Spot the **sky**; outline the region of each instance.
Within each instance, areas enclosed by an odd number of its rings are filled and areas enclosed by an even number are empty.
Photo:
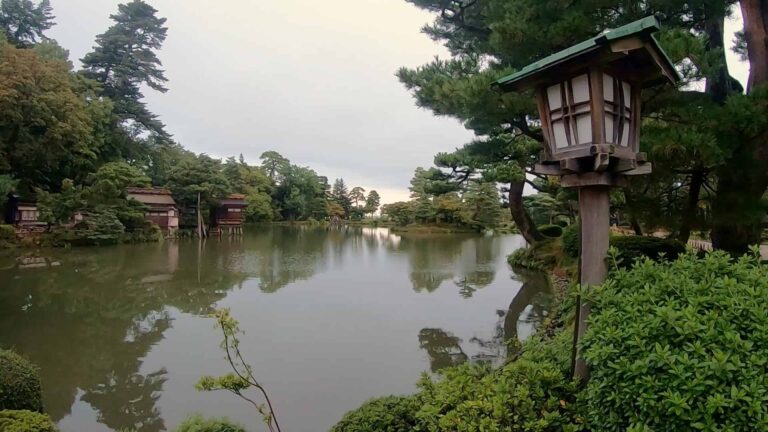
[[[167,21],[168,37],[159,55],[169,80],[167,93],[145,90],[149,110],[159,115],[176,140],[189,150],[222,158],[242,154],[250,164],[258,164],[261,152],[275,150],[297,165],[308,166],[332,180],[341,176],[349,187],[358,186],[379,191],[383,203],[407,199],[409,181],[417,166],[429,167],[436,153],[455,149],[472,139],[472,134],[454,119],[434,117],[431,112],[416,107],[410,94],[393,75],[400,66],[414,67],[427,63],[436,55],[447,56],[447,51],[419,31],[433,17],[401,0],[148,0]],[[68,49],[75,64],[92,48],[96,36],[113,24],[108,15],[117,11],[118,0],[52,0],[57,25],[46,33]],[[749,69],[732,54],[728,56],[732,74],[744,83]],[[733,19],[726,23],[726,43],[741,25],[738,8]]]

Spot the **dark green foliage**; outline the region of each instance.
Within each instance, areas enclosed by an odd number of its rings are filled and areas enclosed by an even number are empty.
[[[417,415],[419,430],[432,432],[445,431],[467,432],[474,431],[541,431],[578,430],[574,403],[576,386],[565,378],[560,367],[549,361],[535,362],[522,358],[495,370],[479,365],[464,365],[444,370],[442,380],[436,381],[425,375],[419,383],[420,392],[417,396],[421,407]]]
[[[0,3],[0,30],[8,41],[19,47],[26,47],[46,38],[43,32],[49,29],[54,25],[52,11],[50,4],[50,0],[43,0],[36,4],[30,0],[2,0]]]
[[[0,410],[26,410],[42,412],[42,398],[40,381],[37,368],[27,360],[12,351],[0,349]]]
[[[647,257],[655,261],[666,260],[674,260],[681,254],[685,252],[685,246],[681,243],[675,240],[654,237],[640,236],[619,236],[610,238],[610,245],[618,250],[622,260],[621,264],[625,266],[629,266],[641,257]]]
[[[189,417],[182,422],[174,431],[177,432],[245,432],[245,428],[238,424],[230,422],[227,418],[205,418],[198,414]]]
[[[391,220],[401,226],[405,226],[409,224],[413,217],[413,206],[411,202],[398,201],[393,203],[382,205],[382,215],[386,216]]]
[[[103,211],[83,215],[85,219],[74,225],[73,229],[69,231],[71,235],[69,242],[75,245],[110,245],[117,244],[125,231],[125,228],[113,211]]]
[[[553,238],[561,237],[563,234],[563,228],[558,225],[550,224],[545,225],[538,226],[538,230],[544,235],[548,237]]]
[[[757,254],[734,261],[726,253],[716,252],[701,258],[689,253],[670,263],[656,263],[648,259],[641,260],[631,269],[617,269],[608,281],[587,296],[592,305],[589,329],[583,341],[587,361],[591,369],[591,377],[583,398],[588,410],[588,418],[595,431],[655,430],[660,431],[726,430],[737,431],[768,430],[768,314],[765,306],[768,302],[768,267],[759,264]]]
[[[0,431],[5,432],[57,432],[58,430],[48,416],[37,412],[25,410],[0,410]]]
[[[420,406],[417,399],[412,396],[390,396],[370,400],[360,407],[349,412],[335,425],[331,428],[330,432],[412,432],[416,424],[416,414]]]
[[[574,224],[567,227],[563,230],[562,238],[563,250],[569,257],[576,258],[579,256],[580,248],[580,241],[581,237],[580,232],[580,224]]]
[[[0,249],[13,247],[17,244],[16,232],[15,227],[11,225],[0,224]]]

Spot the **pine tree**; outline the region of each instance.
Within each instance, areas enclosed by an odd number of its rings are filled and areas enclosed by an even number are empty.
[[[340,178],[335,180],[331,193],[333,200],[343,208],[345,213],[345,216],[349,216],[352,208],[352,202],[350,198],[349,193],[343,179]]]
[[[157,10],[142,0],[134,0],[129,3],[119,5],[117,14],[109,16],[115,23],[104,33],[97,36],[95,49],[82,59],[85,75],[99,82],[103,89],[103,95],[111,99],[115,105],[114,111],[120,123],[131,122],[140,125],[143,129],[164,137],[168,137],[163,125],[154,114],[149,111],[143,101],[143,95],[140,88],[143,84],[158,92],[167,92],[165,85],[167,80],[161,67],[161,62],[155,52],[161,48],[167,34],[166,19],[157,17]]]
[[[43,32],[49,29],[54,25],[52,11],[50,4],[50,0],[41,0],[39,4],[35,5],[31,0],[2,0],[0,3],[0,29],[4,33],[7,40],[18,47],[27,47],[47,39]]]

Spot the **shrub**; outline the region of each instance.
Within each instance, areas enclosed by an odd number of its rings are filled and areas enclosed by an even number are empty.
[[[7,350],[0,350],[0,410],[26,410],[42,412],[42,402],[41,387],[37,369],[34,365],[14,352]]]
[[[610,238],[610,246],[615,247],[619,252],[622,259],[622,266],[628,267],[638,259],[642,257],[648,257],[655,261],[666,260],[674,260],[681,254],[685,252],[685,247],[681,242],[674,240],[654,237],[636,236],[616,236]],[[575,258],[579,257],[581,236],[580,234],[580,225],[574,224],[563,230],[562,240],[564,253],[569,256]]]
[[[522,358],[495,370],[479,365],[465,365],[443,370],[443,379],[437,382],[425,375],[419,383],[420,391],[418,397],[421,407],[417,414],[419,425],[418,430],[467,432],[472,431],[534,431],[577,430],[577,424],[574,400],[575,384],[566,379],[558,366],[548,361],[536,362]]]
[[[0,224],[0,241],[7,241],[12,242],[16,240],[16,234],[15,227],[12,225]]]
[[[57,429],[49,417],[43,414],[36,412],[24,410],[4,410],[0,412],[0,431],[5,432],[57,432]]]
[[[418,402],[414,396],[389,396],[370,400],[357,409],[349,412],[335,425],[330,430],[330,432],[408,432],[413,430],[416,424],[415,415],[419,408]]]
[[[549,224],[545,225],[538,226],[540,233],[547,237],[556,238],[562,236],[563,232],[563,228],[558,225]]]
[[[579,255],[580,249],[580,225],[574,224],[569,226],[563,230],[562,240],[564,252],[569,256],[576,259]]]
[[[205,418],[199,414],[191,415],[175,429],[175,432],[245,432],[245,428],[243,426],[231,422],[225,418]]]
[[[0,248],[9,248],[13,247],[17,244],[16,231],[14,226],[10,225],[0,224]]]
[[[595,431],[653,430],[664,431],[721,430],[768,430],[768,314],[765,307],[768,302],[768,267],[760,265],[756,256],[745,256],[734,262],[725,253],[715,252],[701,258],[689,253],[670,263],[655,263],[648,259],[641,260],[631,269],[616,270],[605,284],[594,289],[588,297],[592,304],[590,326],[583,340],[585,358],[591,369],[591,377],[584,394],[588,417]]]
[[[672,261],[685,252],[685,246],[681,243],[675,240],[654,237],[636,236],[618,236],[611,238],[610,245],[618,250],[622,259],[622,265],[627,267],[642,257],[647,257],[655,261],[666,260]]]
[[[557,220],[559,221],[555,221],[554,224],[560,226],[561,228],[565,228],[569,226],[569,224],[567,221],[563,220]]]
[[[561,251],[561,247],[558,240],[554,239],[549,239],[535,244],[529,247],[519,249],[510,254],[507,259],[509,264],[513,267],[520,267],[531,270],[543,270],[552,268],[560,263],[562,256]]]

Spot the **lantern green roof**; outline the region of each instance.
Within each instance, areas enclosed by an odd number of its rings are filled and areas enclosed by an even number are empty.
[[[654,16],[649,16],[603,33],[532,63],[517,72],[502,78],[492,83],[493,88],[505,90],[515,86],[514,84],[582,55],[598,49],[610,42],[626,38],[646,35],[669,71],[673,74],[676,81],[679,77],[672,62],[652,35],[660,29],[660,21]]]

